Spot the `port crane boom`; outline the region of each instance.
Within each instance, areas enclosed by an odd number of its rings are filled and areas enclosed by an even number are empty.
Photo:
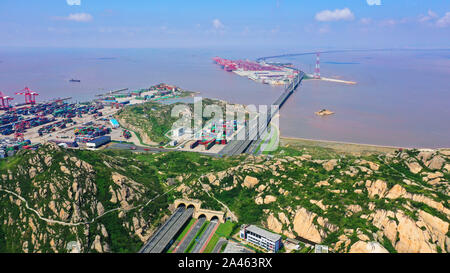
[[[26,104],[30,104],[32,105],[36,104],[36,96],[40,95],[39,94],[31,90],[27,87],[24,88],[24,89],[16,93],[16,95],[21,95],[25,96],[25,102]]]
[[[10,108],[11,108],[10,101],[14,99],[8,96],[5,96],[0,90],[0,98],[1,102],[0,106],[0,110],[6,110]]]

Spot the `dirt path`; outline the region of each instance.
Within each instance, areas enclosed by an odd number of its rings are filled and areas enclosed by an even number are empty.
[[[25,203],[25,207],[29,210],[33,212],[38,218],[48,223],[53,224],[58,224],[66,226],[76,226],[90,224],[94,223],[96,221],[102,217],[106,215],[115,211],[119,211],[123,209],[121,207],[109,210],[98,216],[89,221],[83,222],[73,223],[60,221],[47,218],[43,216],[36,210],[30,207],[27,201],[21,196],[14,192],[4,189],[0,188],[0,192],[4,192],[13,195]],[[160,197],[165,195],[169,193],[175,189],[175,186],[168,191],[160,195],[158,195],[144,204],[133,207],[126,211],[128,211],[147,206]]]
[[[208,191],[204,190],[207,194],[207,195],[215,200],[225,208],[226,208],[228,214],[232,219],[232,221],[237,222],[238,222],[238,217],[230,210],[228,206],[210,194]],[[204,189],[206,187],[201,187]],[[202,185],[203,186],[203,182]]]

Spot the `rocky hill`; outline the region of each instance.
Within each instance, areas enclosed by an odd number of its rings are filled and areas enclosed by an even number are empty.
[[[166,105],[154,102],[147,102],[142,104],[138,104],[126,107],[120,110],[116,116],[117,119],[123,127],[138,133],[144,144],[155,145],[161,142],[167,142],[170,140],[166,134],[171,130],[173,125],[180,118],[176,117],[172,117],[172,111],[174,107],[182,105],[190,109],[190,113],[194,113],[194,103],[175,103]],[[202,101],[203,113],[207,109],[206,107],[214,105],[220,107],[224,115],[226,112],[226,102],[222,101],[204,98]],[[203,125],[211,118],[203,117],[202,119]]]
[[[45,253],[78,251],[83,252],[137,252],[149,238],[157,228],[171,213],[169,208],[175,198],[181,197],[181,193],[176,190],[180,185],[189,184],[197,180],[204,173],[223,170],[237,164],[239,158],[221,160],[193,153],[175,153],[137,155],[127,151],[93,151],[65,150],[53,144],[46,144],[36,151],[21,151],[14,157],[0,160],[0,252],[41,252]]]
[[[161,217],[167,213],[167,198],[163,196],[156,201],[145,205],[164,191],[154,171],[140,162],[120,156],[109,156],[105,153],[99,153],[63,150],[55,145],[46,145],[37,151],[24,151],[8,161],[0,161],[0,238],[4,243],[0,243],[0,250],[4,252],[66,252],[68,243],[76,242],[82,252],[126,252],[139,250],[143,241],[148,239]]]
[[[287,237],[300,238],[328,245],[336,252],[450,252],[449,209],[450,152],[446,151],[422,151],[410,150],[358,156],[339,153],[323,148],[282,148],[271,156],[244,156],[228,158],[214,158],[192,153],[133,154],[128,151],[69,151],[48,143],[36,151],[22,151],[15,157],[0,161],[0,252],[64,252],[76,250],[69,247],[78,245],[80,252],[136,252],[170,213],[169,208],[173,200],[180,197],[201,199],[205,208],[227,211],[227,215],[243,223],[256,223]]]
[[[185,191],[185,196],[198,197],[202,189],[229,206],[230,210],[235,211],[240,221],[261,224],[276,232],[292,238],[300,238],[331,246],[335,252],[450,252],[449,224],[450,214],[449,205],[450,153],[446,151],[406,151],[360,157],[330,153],[309,153],[308,149],[302,150],[283,149],[272,159],[261,157],[250,157],[240,164],[225,171],[208,173]]]

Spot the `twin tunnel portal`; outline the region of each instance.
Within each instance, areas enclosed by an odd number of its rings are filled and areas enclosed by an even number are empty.
[[[210,238],[220,224],[224,222],[225,213],[221,211],[216,211],[204,209],[201,208],[201,201],[193,200],[178,199],[174,203],[175,210],[168,220],[157,230],[149,240],[141,249],[138,253],[162,253],[171,248],[177,238],[184,230],[193,217],[195,221],[186,234],[173,250],[176,253],[183,253],[191,246],[190,252],[195,253],[201,253],[205,248]],[[207,221],[209,222],[202,233],[197,237],[198,233]],[[193,247],[191,242],[194,242]]]

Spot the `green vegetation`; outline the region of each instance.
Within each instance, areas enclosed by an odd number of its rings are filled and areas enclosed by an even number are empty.
[[[279,129],[277,128],[273,128],[274,131],[269,139],[267,138],[271,135],[270,134],[266,134],[261,142],[257,148],[255,152],[256,153],[257,153],[263,149],[263,143],[267,142],[267,144],[262,152],[262,154],[267,155],[271,154],[272,150],[276,147],[275,146],[278,142],[280,136],[279,135]]]
[[[0,253],[7,253],[8,251],[7,246],[7,242],[5,236],[5,232],[4,234],[3,228],[0,227]]]
[[[291,253],[312,253],[313,251],[313,249],[301,243],[300,246],[301,247],[297,250],[295,250]]]
[[[237,225],[236,223],[230,222],[225,222],[227,223],[220,224],[220,225],[216,231],[215,235],[216,234],[220,236],[225,238],[229,238],[233,233],[234,230]]]
[[[163,195],[147,205],[146,202],[167,191],[165,180],[167,176],[146,161],[137,161],[129,151],[97,151],[63,150],[55,146],[44,146],[38,151],[22,151],[17,156],[0,161],[0,177],[9,173],[1,188],[19,193],[33,207],[38,208],[43,216],[59,220],[62,215],[67,215],[63,221],[76,223],[94,221],[89,225],[80,225],[73,228],[68,226],[50,225],[25,208],[23,202],[10,202],[11,195],[0,190],[0,218],[2,222],[0,226],[0,241],[5,240],[6,244],[1,244],[1,251],[6,252],[38,251],[45,252],[66,252],[67,242],[81,240],[85,252],[96,251],[90,248],[99,235],[103,246],[108,245],[107,250],[115,252],[135,252],[142,246],[142,242],[131,229],[134,219],[149,221],[154,226],[158,226],[162,217],[168,213],[167,209],[172,195]],[[130,196],[125,204],[130,210],[123,214],[118,210],[122,205],[111,201],[111,191],[121,192],[121,185],[113,182],[113,175],[123,178]],[[40,239],[36,244],[36,238],[42,238],[48,229],[54,232],[52,246],[49,240]],[[94,220],[99,214],[97,203],[102,203],[101,211],[115,210]],[[77,199],[76,212],[71,204]],[[3,219],[15,219],[6,224]],[[28,248],[22,244],[28,240]],[[89,229],[89,236],[84,235]],[[41,170],[38,174],[36,168]],[[77,218],[71,220],[77,214]]]
[[[142,246],[142,242],[135,236],[130,236],[127,231],[123,226],[116,213],[112,213],[100,218],[99,222],[105,225],[106,229],[109,233],[109,242],[108,242],[111,246],[111,251],[115,253],[125,253],[130,252],[137,253]]]
[[[134,131],[143,144],[140,134],[146,134],[151,141],[158,143],[166,143],[170,140],[166,135],[171,130],[173,125],[180,117],[172,117],[172,110],[175,106],[186,105],[193,114],[194,110],[194,104],[175,103],[167,105],[154,102],[146,102],[146,103],[129,106],[122,109],[117,115],[118,120],[122,121],[121,126],[130,129],[129,127],[139,128],[139,132]],[[202,99],[203,112],[206,107],[213,104],[221,107],[224,116],[226,112],[225,102],[208,99]],[[202,117],[202,125],[204,126],[210,118],[206,117]],[[193,126],[193,121],[190,122]]]
[[[312,214],[312,224],[324,235],[322,243],[331,246],[339,242],[342,235],[346,235],[352,244],[345,247],[341,245],[338,251],[346,251],[365,234],[370,240],[376,240],[391,252],[395,252],[396,243],[376,235],[383,228],[375,225],[369,216],[380,209],[395,213],[386,218],[398,224],[396,213],[401,212],[415,221],[420,220],[419,210],[429,214],[447,223],[449,219],[444,209],[449,209],[448,187],[445,183],[450,177],[443,167],[439,171],[427,167],[418,156],[417,151],[363,154],[341,153],[331,148],[306,145],[282,146],[269,157],[263,156],[258,157],[246,156],[216,158],[190,152],[177,152],[153,154],[111,150],[96,151],[66,150],[46,144],[37,151],[22,151],[15,157],[0,160],[0,176],[3,190],[8,190],[19,194],[44,217],[61,221],[77,223],[92,222],[74,227],[50,224],[38,218],[36,214],[26,209],[22,201],[4,191],[0,191],[0,252],[66,252],[66,244],[71,241],[81,240],[84,252],[93,252],[107,244],[106,251],[119,252],[135,252],[142,246],[141,235],[156,229],[170,212],[167,207],[176,199],[181,197],[201,200],[203,208],[224,210],[223,202],[239,219],[239,223],[254,224],[268,228],[268,215],[276,216],[284,232],[289,230],[296,236],[293,220],[300,207]],[[228,222],[220,225],[205,250],[210,253],[221,236],[229,239],[239,225]],[[397,184],[409,194],[395,198],[387,198],[387,193]],[[415,159],[423,169],[419,174],[412,173],[406,163]],[[440,175],[441,183],[431,184],[426,178],[429,174]],[[257,183],[252,187],[244,186],[245,177],[252,177]],[[383,190],[373,190],[371,185],[377,181],[386,186],[380,186]],[[193,224],[193,219],[178,237],[178,242]],[[280,221],[282,212],[290,223]],[[174,179],[176,184],[169,186],[167,179]],[[443,156],[445,165],[450,163],[449,158]],[[324,168],[331,160],[335,160],[331,167]],[[206,227],[206,222],[196,236],[200,235]],[[189,244],[188,251],[194,247],[195,240]],[[425,225],[420,231],[430,232]],[[420,197],[412,201],[411,194]],[[98,217],[101,211],[110,213]],[[305,247],[298,252],[310,252]],[[267,196],[277,198],[273,203]],[[52,234],[52,243],[47,237]],[[420,198],[428,198],[423,203]],[[443,253],[447,249],[439,248]]]
[[[189,244],[185,252],[186,253],[190,253],[193,249],[194,247],[197,243],[197,238],[198,240],[203,233],[209,224],[209,221],[205,221],[197,233],[194,237],[193,239]]]
[[[154,102],[148,102],[123,108],[118,114],[118,118],[135,127],[140,128],[153,142],[165,142],[169,140],[165,135],[171,128],[173,123],[178,119],[171,117],[171,111],[174,105],[165,105]],[[128,127],[125,123],[124,127]]]
[[[191,219],[182,232],[177,238],[175,242],[175,245],[183,239],[186,235],[192,226],[197,220],[198,219],[192,218]]]
[[[383,239],[383,245],[386,249],[387,250],[391,253],[397,253],[396,249],[394,247],[390,241],[389,239],[384,236]]]
[[[283,145],[274,154],[273,159],[261,158],[248,158],[237,167],[233,168],[233,172],[222,175],[219,183],[210,184],[206,179],[201,182],[211,187],[210,194],[225,204],[238,216],[240,223],[255,224],[262,226],[267,226],[267,217],[271,214],[276,216],[283,212],[292,221],[290,225],[283,224],[283,229],[293,229],[292,223],[296,208],[300,207],[315,215],[313,221],[318,230],[322,230],[326,235],[323,239],[323,244],[333,246],[339,241],[339,237],[345,234],[350,241],[350,246],[340,251],[346,251],[364,235],[373,240],[380,227],[376,227],[368,216],[377,210],[385,210],[391,212],[402,212],[415,221],[419,220],[418,211],[423,211],[437,217],[445,222],[450,222],[445,213],[427,204],[400,197],[394,199],[385,197],[394,185],[401,185],[408,193],[426,197],[448,209],[448,197],[445,193],[446,187],[432,186],[421,178],[425,175],[413,174],[406,165],[407,154],[397,151],[389,155],[381,153],[367,153],[363,155],[341,154],[330,148],[303,146],[288,147]],[[386,183],[386,189],[380,194],[369,196],[370,184]],[[248,176],[257,180],[258,184],[253,188],[243,187],[243,181]],[[395,252],[395,243],[377,239],[389,252]],[[266,195],[276,197],[276,202],[264,203]],[[191,189],[192,194],[201,189],[202,184],[196,183]],[[324,165],[332,159],[336,161],[329,170],[325,170]],[[220,236],[214,236],[213,241],[208,246],[209,251]],[[424,164],[424,172],[433,173]],[[399,224],[396,216],[389,218]],[[322,224],[318,224],[320,215]],[[327,226],[321,226],[325,220]],[[288,214],[288,210],[293,210],[293,213]],[[430,232],[425,227],[423,232]],[[353,206],[354,212],[348,209]],[[350,234],[344,230],[352,230]]]
[[[221,237],[224,238],[230,238],[234,229],[237,224],[232,222],[225,222],[227,223],[220,224],[216,231],[213,235],[204,252],[207,253],[211,253]]]
[[[218,242],[220,238],[217,234],[216,232],[212,237],[210,241],[205,249],[204,253],[213,253],[211,252],[215,249],[214,248]]]

